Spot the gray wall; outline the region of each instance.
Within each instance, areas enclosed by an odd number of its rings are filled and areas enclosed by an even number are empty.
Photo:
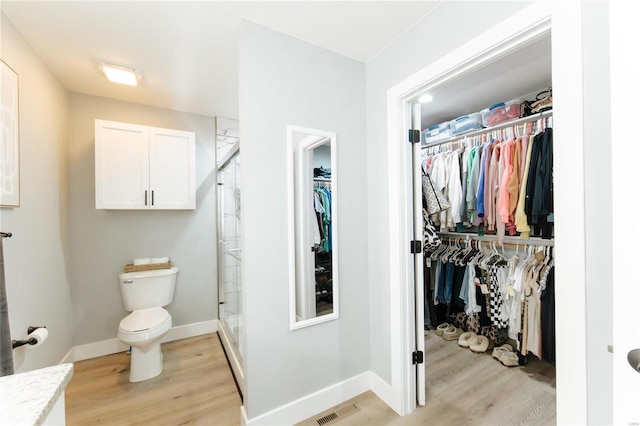
[[[214,118],[196,115],[75,93],[70,94],[72,128],[70,136],[71,252],[73,260],[71,271],[74,317],[74,344],[78,345],[117,337],[118,323],[126,314],[122,302],[117,278],[124,265],[139,256],[169,256],[174,264],[180,269],[174,302],[166,308],[171,313],[174,327],[217,318],[216,231],[215,135]],[[196,210],[162,211],[95,210],[94,123],[95,118],[196,132],[196,181],[197,193]]]
[[[367,257],[367,185],[365,126],[365,68],[363,64],[244,20],[240,27],[240,122],[242,139],[243,280],[246,314],[245,405],[249,419],[311,393],[368,371],[369,275]],[[286,124],[291,124],[336,132],[339,188],[338,204],[339,236],[340,319],[294,331],[289,330],[288,272],[290,265],[287,254]]]
[[[408,77],[527,6],[530,2],[457,2],[443,2],[369,62],[366,67],[367,103],[367,162],[369,166],[367,179],[369,215],[369,250],[370,310],[371,314],[369,326],[372,338],[370,355],[372,371],[390,384],[391,378],[391,366],[389,315],[389,290],[388,245],[388,200],[386,158],[387,119],[386,114],[387,90]],[[455,21],[455,29],[450,25]]]
[[[72,346],[72,313],[69,274],[71,259],[69,244],[69,206],[68,143],[69,115],[68,92],[6,16],[1,13],[1,58],[19,74],[20,156],[21,176],[20,208],[0,208],[0,230],[13,233],[13,238],[4,239],[5,273],[12,339],[21,339],[26,336],[28,325],[46,325],[49,332],[49,339],[39,348],[19,348],[14,351],[14,364],[18,373],[59,363]]]

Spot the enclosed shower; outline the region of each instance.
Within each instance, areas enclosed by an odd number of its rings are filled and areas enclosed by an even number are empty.
[[[218,283],[220,335],[224,348],[241,391],[243,386],[243,349],[241,336],[243,328],[241,263],[242,259],[241,230],[240,181],[240,141],[237,121],[217,118],[216,123],[216,144],[218,191],[217,208],[218,222]]]

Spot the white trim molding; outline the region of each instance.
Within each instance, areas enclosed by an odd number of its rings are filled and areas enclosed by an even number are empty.
[[[416,407],[412,376],[415,372],[410,363],[410,355],[415,345],[415,338],[411,332],[414,321],[414,308],[407,290],[410,286],[413,266],[407,254],[411,235],[411,201],[410,146],[404,142],[410,121],[409,102],[421,92],[440,85],[514,51],[552,32],[554,95],[569,100],[564,108],[555,108],[558,103],[554,98],[554,122],[560,123],[558,135],[574,132],[568,140],[581,141],[583,118],[581,103],[582,63],[581,59],[582,37],[580,30],[580,3],[570,1],[568,9],[560,6],[553,10],[551,2],[535,2],[530,6],[422,69],[387,91],[387,139],[389,198],[389,264],[391,355],[391,393],[380,397],[400,415],[410,414]],[[564,176],[574,173],[571,202],[575,204],[568,210],[568,200],[556,203],[557,223],[573,220],[574,224],[556,234],[556,258],[561,259],[565,266],[556,270],[558,281],[568,284],[556,297],[563,310],[572,309],[581,325],[584,319],[584,250],[576,249],[576,242],[584,241],[584,214],[579,218],[575,218],[575,211],[584,212],[584,172],[580,144],[567,144],[559,153],[557,160],[566,169],[558,174],[556,197],[569,190]],[[586,424],[586,340],[585,329],[577,330],[573,321],[559,321],[557,325],[557,351],[559,355],[557,416],[559,423]],[[569,292],[581,294],[580,299],[568,298]],[[565,24],[570,28],[571,34],[560,31]],[[567,232],[571,232],[570,240],[566,239]],[[572,157],[567,157],[569,151],[573,151]],[[574,271],[573,275],[568,274],[569,269]]]
[[[71,348],[60,363],[70,363],[112,354],[125,351],[130,348],[121,342],[118,338],[114,338],[101,341],[75,346]],[[173,327],[161,341],[162,343],[179,340],[211,333],[218,331],[218,319]]]
[[[372,377],[371,371],[366,372],[330,386],[281,406],[259,416],[249,419],[243,405],[241,408],[242,423],[246,425],[288,425],[297,423],[324,411],[371,389]]]
[[[555,218],[554,233],[555,280],[558,284],[555,288],[556,313],[562,313],[556,316],[556,390],[557,424],[571,424],[578,425],[589,424],[588,405],[586,314],[586,232],[584,119],[583,2],[553,2],[552,39],[553,114],[554,163],[561,167],[554,167],[554,214]]]

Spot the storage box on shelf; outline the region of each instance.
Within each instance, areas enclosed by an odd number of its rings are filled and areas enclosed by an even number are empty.
[[[445,123],[435,124],[422,131],[423,139],[423,143],[428,143],[440,140],[451,136],[450,126],[449,122],[443,122]]]
[[[481,114],[477,112],[458,117],[450,122],[450,129],[452,135],[456,135],[467,131],[480,129],[483,127]]]
[[[482,123],[483,127],[489,127],[510,120],[520,118],[520,108],[521,100],[516,99],[510,101],[498,103],[487,108],[481,111]]]

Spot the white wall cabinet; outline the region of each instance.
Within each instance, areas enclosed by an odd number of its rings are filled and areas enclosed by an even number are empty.
[[[134,210],[157,209],[195,209],[195,134],[190,132],[108,121],[96,119],[95,124],[95,165],[96,209],[130,209]]]

